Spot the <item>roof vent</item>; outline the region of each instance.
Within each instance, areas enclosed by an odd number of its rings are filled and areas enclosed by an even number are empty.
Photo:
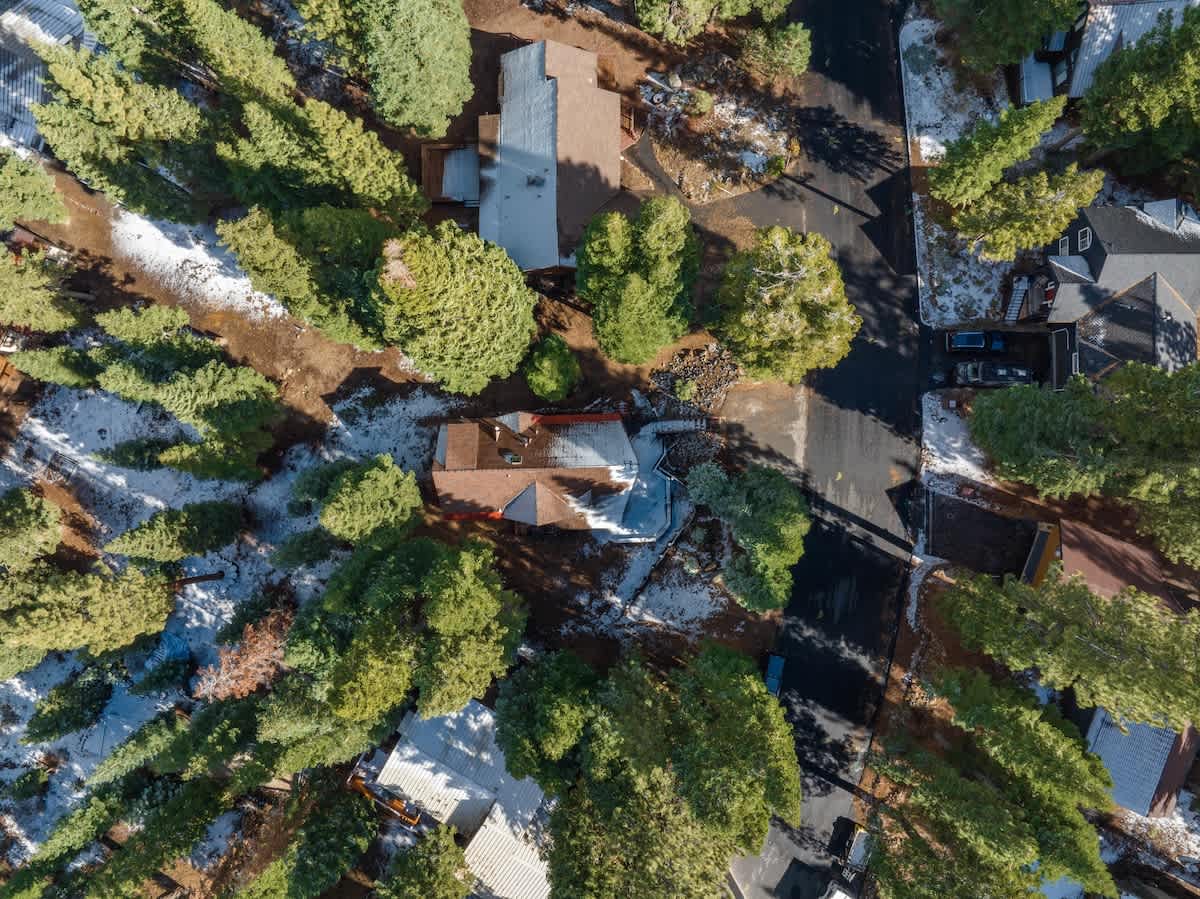
[[[542,175],[529,174],[527,177],[527,185],[530,186],[540,187],[545,185],[545,179]]]
[[[522,464],[523,460],[522,456],[508,449],[502,449],[501,454],[502,458],[510,465],[518,465]]]

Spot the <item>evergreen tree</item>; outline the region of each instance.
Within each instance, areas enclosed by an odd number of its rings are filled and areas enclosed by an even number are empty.
[[[1053,175],[1040,171],[1011,183],[1002,182],[973,204],[954,216],[954,227],[972,243],[982,243],[984,255],[992,259],[1013,260],[1020,250],[1044,246],[1059,236],[1074,219],[1080,209],[1091,204],[1103,184],[1104,172],[1098,169],[1080,172],[1073,163],[1060,174]]]
[[[173,604],[164,579],[130,569],[115,577],[61,570],[42,563],[36,563],[27,570],[0,580],[0,641],[6,655],[14,650],[66,651],[86,647],[95,655],[126,646],[140,635],[161,631]]]
[[[29,489],[13,488],[0,495],[0,565],[11,576],[28,567],[39,558],[53,553],[60,541],[60,508]]]
[[[636,221],[631,224],[617,212],[598,216],[587,226],[578,255],[577,288],[580,296],[595,305],[594,326],[598,342],[605,353],[619,362],[641,364],[650,360],[657,351],[685,333],[691,314],[691,291],[698,272],[699,244],[686,207],[675,198],[661,197],[644,202]]]
[[[1040,47],[1045,35],[1068,29],[1081,12],[1075,0],[935,0],[935,8],[938,14],[955,33],[956,41],[965,64],[977,72],[986,73],[1002,65],[1014,64]]]
[[[755,665],[748,657],[724,647],[708,647],[675,675],[673,685],[677,692],[673,760],[681,794],[691,803],[698,819],[719,821],[743,854],[751,855],[761,851],[772,815],[794,823],[800,820],[801,790],[799,769],[795,762],[794,734],[778,701],[768,692]]]
[[[692,469],[686,485],[695,502],[705,505],[730,526],[734,541],[742,551],[724,571],[725,585],[740,604],[754,612],[784,607],[790,599],[792,588],[792,568],[803,554],[805,537],[811,525],[806,504],[799,490],[780,472],[760,466],[753,466],[745,473],[731,480],[715,463],[706,463]]]
[[[749,69],[767,78],[772,78],[781,73],[795,77],[802,75],[807,70],[811,54],[811,34],[805,26],[798,22],[754,28],[746,32],[741,44],[741,62]]]
[[[532,777],[550,793],[561,795],[576,781],[580,769],[579,750],[587,727],[597,711],[594,694],[599,681],[594,672],[572,652],[560,651],[539,660],[537,664],[520,668],[501,683],[496,706],[497,729],[496,740],[505,756],[507,770],[516,778]]]
[[[1082,104],[1081,125],[1089,142],[1099,148],[1117,150],[1121,167],[1133,174],[1149,173],[1170,162],[1192,157],[1200,146],[1200,9],[1184,9],[1178,29],[1170,16],[1132,45],[1114,52],[1099,66]]]
[[[368,623],[357,633],[331,673],[329,707],[334,716],[352,721],[374,724],[404,702],[411,687],[417,654],[416,643],[403,632],[402,627],[392,616],[385,614]]]
[[[32,857],[33,864],[44,864],[67,860],[110,829],[119,820],[126,815],[130,802],[144,784],[140,778],[126,777],[93,790],[78,808],[74,809],[60,819],[48,836],[35,851]]]
[[[367,850],[378,829],[378,819],[369,800],[344,790],[336,790],[313,812],[280,858],[271,863],[251,884],[236,894],[241,899],[314,899],[333,887]]]
[[[272,446],[273,438],[269,432],[260,430],[239,434],[227,439],[208,439],[198,443],[183,442],[175,444],[161,451],[157,457],[158,462],[202,479],[242,481],[255,481],[262,477],[263,473],[257,462],[258,457]]]
[[[99,314],[95,319],[106,333],[117,340],[142,347],[159,344],[176,336],[180,329],[189,325],[190,319],[186,311],[178,307],[152,305],[139,310],[126,307]]]
[[[343,541],[355,543],[380,527],[397,528],[408,524],[423,505],[415,474],[401,469],[389,454],[380,454],[372,460],[342,472],[331,484],[320,514],[321,525],[331,534]]]
[[[57,190],[53,177],[35,159],[24,159],[9,150],[0,150],[0,231],[9,231],[18,219],[25,221],[42,221],[53,224],[65,222],[67,218],[67,210]]]
[[[570,394],[580,379],[581,373],[579,362],[563,338],[556,334],[549,334],[538,343],[530,353],[523,366],[523,373],[532,393],[549,402],[558,402]]]
[[[25,375],[36,380],[73,388],[85,388],[94,386],[100,369],[85,352],[65,346],[46,349],[21,351],[13,354],[9,357],[10,364]]]
[[[638,25],[644,30],[674,44],[684,44],[703,31],[707,22],[744,17],[756,10],[764,21],[771,22],[781,17],[787,11],[787,4],[782,0],[684,0],[680,2],[669,2],[665,0],[638,0],[635,9]]]
[[[85,317],[80,303],[62,294],[64,280],[70,271],[48,259],[40,252],[31,252],[18,257],[5,252],[0,260],[0,324],[15,325],[46,333],[59,333],[78,326]]]
[[[1191,721],[1200,720],[1200,672],[1196,639],[1200,637],[1200,612],[1182,615],[1164,607],[1159,600],[1129,588],[1109,599],[1095,595],[1080,576],[1062,577],[1061,568],[1054,568],[1037,588],[1010,577],[1000,585],[986,577],[963,578],[943,596],[943,608],[969,648],[982,650],[1016,671],[1037,667],[1042,684],[1055,689],[1072,689],[1082,706],[1102,706],[1119,719],[1171,726],[1181,730]]]
[[[354,52],[367,72],[373,106],[383,120],[394,126],[411,127],[418,136],[437,138],[444,136],[451,120],[458,115],[474,91],[470,78],[470,29],[460,0],[373,0],[363,13],[366,24],[365,41]]]
[[[179,8],[186,22],[186,34],[201,58],[217,76],[223,90],[239,98],[268,98],[277,102],[286,102],[297,89],[285,60],[275,55],[273,44],[258,27],[212,0],[179,0]]]
[[[28,721],[21,743],[51,742],[62,738],[73,732],[96,725],[113,692],[114,678],[109,666],[93,664],[54,687],[36,703],[34,713]]]
[[[799,232],[777,226],[760,231],[753,249],[735,255],[727,265],[718,299],[723,311],[715,330],[753,377],[799,383],[812,368],[832,367],[849,353],[850,345],[862,322],[847,299],[839,268],[832,256],[832,246],[820,234]]]
[[[515,371],[526,352],[535,327],[532,314],[538,296],[527,288],[520,270],[501,248],[485,243],[477,235],[461,230],[452,222],[443,222],[432,232],[417,231],[388,243],[378,271],[385,336],[403,350],[421,370],[435,377],[447,390],[472,395],[481,391],[491,379],[506,377]]]
[[[416,844],[397,853],[387,875],[376,887],[375,899],[465,899],[471,892],[472,876],[466,866],[464,851],[455,844],[455,828],[445,825],[440,825],[424,835]]]
[[[524,629],[526,614],[519,597],[503,588],[494,567],[494,554],[485,544],[469,542],[455,550],[448,550],[424,579],[421,589],[426,598],[422,612],[426,627],[422,656],[415,677],[418,694],[417,707],[422,716],[428,718],[460,710],[471,698],[482,697],[493,680],[503,675],[512,661]]]
[[[1001,180],[1006,169],[1028,159],[1042,137],[1063,113],[1066,95],[1020,107],[1009,107],[1001,112],[997,122],[982,117],[972,129],[947,145],[944,159],[929,171],[930,194],[937,199],[959,208],[965,207],[985,196]]]
[[[146,521],[106,544],[105,550],[111,553],[159,562],[173,562],[192,556],[198,556],[220,548],[235,539],[241,526],[242,510],[236,503],[208,501],[185,505],[179,510],[168,509],[155,513]]]
[[[239,221],[223,221],[216,227],[223,243],[233,251],[256,289],[274,296],[294,315],[319,330],[331,339],[367,348],[378,346],[378,340],[367,334],[352,316],[354,311],[351,299],[329,295],[318,283],[313,264],[277,231],[268,212],[257,207]]]
[[[188,218],[192,215],[190,198],[172,182],[190,182],[194,176],[186,150],[199,140],[204,124],[202,113],[174,90],[139,81],[131,73],[121,68],[115,58],[43,43],[37,49],[46,61],[53,102],[32,108],[40,131],[55,153],[78,177],[125,205],[151,215]]]
[[[121,779],[148,764],[177,744],[188,730],[187,720],[169,709],[146,722],[112,750],[96,767],[88,780],[89,785],[96,786],[108,784]]]
[[[366,23],[362,6],[354,0],[298,0],[296,7],[304,19],[307,26],[319,40],[330,42],[348,53],[351,49],[363,46],[365,42]],[[350,60],[350,65],[362,65],[354,60]]]

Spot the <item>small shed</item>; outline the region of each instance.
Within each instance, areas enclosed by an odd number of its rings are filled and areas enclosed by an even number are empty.
[[[1200,746],[1200,736],[1194,728],[1188,727],[1181,734],[1167,728],[1138,723],[1125,723],[1125,733],[1105,709],[1097,708],[1094,713],[1086,738],[1087,748],[1102,760],[1113,780],[1112,797],[1116,804],[1140,815],[1158,817],[1169,815],[1174,809],[1177,795],[1183,785]]]

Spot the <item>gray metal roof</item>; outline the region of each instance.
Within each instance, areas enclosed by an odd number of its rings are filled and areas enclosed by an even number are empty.
[[[1020,100],[1023,105],[1027,105],[1037,101],[1050,100],[1053,96],[1053,82],[1050,64],[1046,62],[1038,61],[1032,53],[1022,60],[1019,74]]]
[[[1089,9],[1068,95],[1074,98],[1082,97],[1090,87],[1098,67],[1119,47],[1127,47],[1135,43],[1157,24],[1160,15],[1169,13],[1177,26],[1181,20],[1183,9],[1200,5],[1200,0],[1092,0]]]
[[[70,0],[0,0],[0,121],[0,134],[13,144],[41,149],[42,144],[30,107],[45,101],[46,92],[42,82],[45,66],[30,46],[30,42],[66,43],[83,36],[83,20],[78,10]]]
[[[1119,727],[1104,709],[1096,709],[1086,737],[1088,748],[1102,760],[1113,780],[1112,797],[1117,805],[1141,815],[1149,813],[1166,765],[1177,737],[1173,730],[1136,723],[1126,723],[1127,733],[1122,733]]]
[[[494,158],[481,161],[479,236],[504,248],[523,271],[559,265],[557,214],[557,81],[546,79],[545,42],[536,42],[501,56],[502,86],[499,141]]]

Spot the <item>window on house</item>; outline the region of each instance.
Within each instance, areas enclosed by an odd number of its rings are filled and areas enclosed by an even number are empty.
[[[1060,237],[1058,248],[1058,256],[1070,256],[1070,241],[1069,236]]]
[[[1090,248],[1092,235],[1090,228],[1086,227],[1080,230],[1078,237],[1078,247],[1080,252],[1083,252]]]

